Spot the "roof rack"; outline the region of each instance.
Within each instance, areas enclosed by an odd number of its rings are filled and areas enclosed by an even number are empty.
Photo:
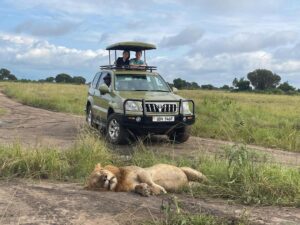
[[[101,68],[99,69],[103,69],[118,70],[140,70],[149,71],[151,72],[158,69],[157,68],[156,66],[141,66],[137,65],[129,66],[131,65],[127,66],[118,67],[115,65],[104,65],[99,67]]]

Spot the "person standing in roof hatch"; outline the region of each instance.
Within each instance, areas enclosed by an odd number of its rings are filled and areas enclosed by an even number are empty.
[[[130,66],[146,66],[146,65],[142,59],[141,61],[142,51],[136,51],[136,58],[131,59],[129,63]]]
[[[115,65],[118,67],[124,67],[129,66],[129,64],[130,52],[128,50],[124,50],[123,53],[123,57],[120,57],[116,60]]]

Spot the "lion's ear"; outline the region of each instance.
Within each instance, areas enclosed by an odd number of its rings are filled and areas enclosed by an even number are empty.
[[[97,165],[96,163],[95,170],[100,170],[102,168],[100,163],[98,163]]]

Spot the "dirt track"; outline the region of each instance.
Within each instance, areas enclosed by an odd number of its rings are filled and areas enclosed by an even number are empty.
[[[0,224],[132,224],[141,218],[154,218],[160,216],[160,208],[163,198],[167,200],[168,196],[145,198],[129,193],[100,193],[84,191],[81,185],[77,184],[17,180],[15,181],[0,181]],[[52,145],[64,148],[71,146],[76,138],[80,125],[84,123],[83,117],[73,116],[68,114],[52,112],[23,105],[15,102],[0,93],[0,107],[5,109],[6,114],[0,117],[0,144],[10,144],[16,140],[25,145]],[[300,224],[300,209],[280,207],[248,207],[230,204],[223,200],[212,200],[194,199],[179,195],[179,199],[183,200],[183,207],[192,212],[207,212],[219,216],[223,216],[227,218],[236,217],[246,214],[249,219],[258,224]],[[173,145],[162,138],[155,138],[147,145],[149,149],[172,152],[176,155],[181,154],[190,156],[202,152],[220,152],[220,147],[233,143],[193,137],[187,143],[180,145]],[[252,146],[258,151],[271,155],[276,162],[299,167],[300,154]],[[124,151],[131,151],[132,147],[126,147]]]

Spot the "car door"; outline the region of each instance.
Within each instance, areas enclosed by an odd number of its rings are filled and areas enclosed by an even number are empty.
[[[100,111],[98,103],[99,102],[98,100],[100,96],[99,85],[101,77],[102,72],[98,72],[95,76],[95,77],[93,81],[90,89],[89,90],[89,95],[92,95],[93,97],[93,114],[96,120],[98,120],[100,113]]]
[[[102,72],[101,76],[97,85],[97,92],[94,94],[98,95],[95,97],[95,104],[97,105],[97,109],[98,113],[97,112],[98,120],[101,122],[106,122],[108,109],[109,107],[109,102],[111,98],[111,93],[109,93],[101,94],[99,89],[101,85],[105,84],[106,85],[108,86],[111,91],[111,79],[109,84],[108,82],[107,84],[107,77],[112,77],[110,73],[108,72]]]

